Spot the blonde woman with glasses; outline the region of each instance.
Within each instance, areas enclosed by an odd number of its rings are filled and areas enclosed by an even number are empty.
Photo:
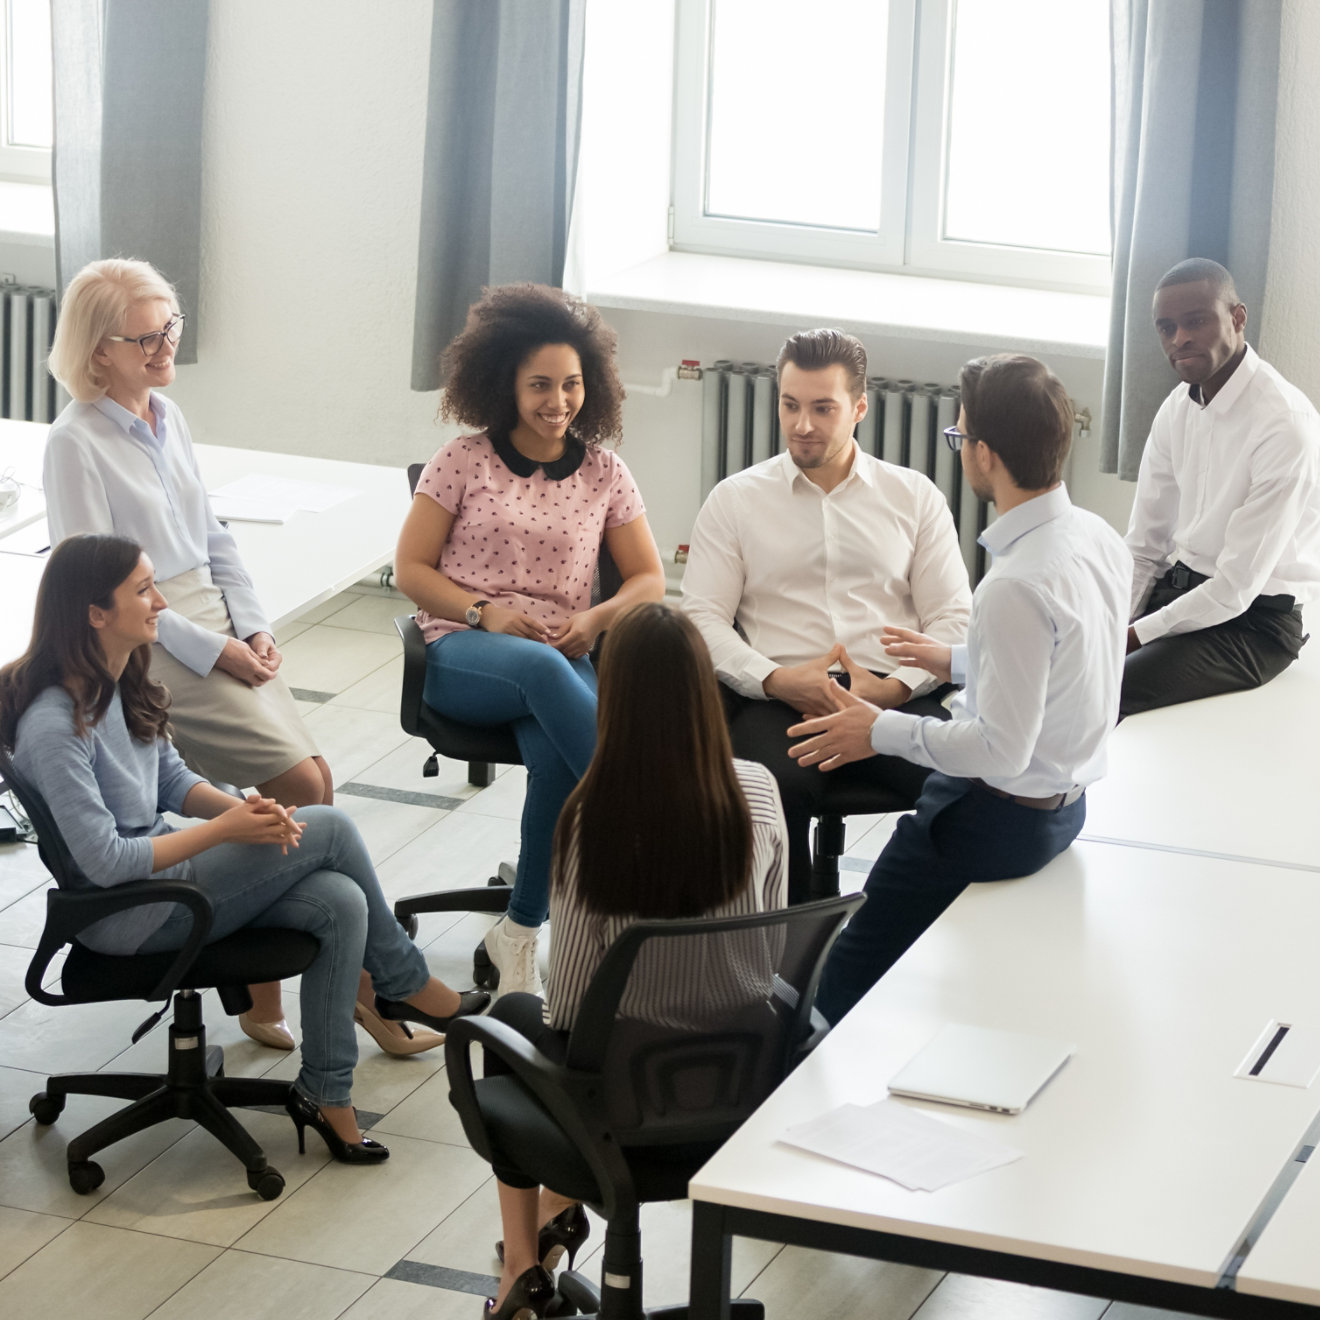
[[[332,803],[333,778],[280,673],[281,655],[234,540],[212,512],[183,414],[161,391],[175,380],[175,351],[187,324],[173,288],[150,264],[138,260],[108,259],[90,263],[71,280],[63,296],[48,366],[73,399],[51,427],[45,453],[44,484],[52,545],[74,534],[118,534],[140,542],[155,565],[171,608],[161,616],[158,641],[152,646],[151,676],[171,693],[170,720],[175,743],[194,772],[294,807]],[[262,1044],[291,1051],[296,1044],[284,1018],[278,984],[253,987],[253,1010],[239,1019],[244,1032]],[[364,972],[357,1017],[388,1053],[413,1053],[440,1044],[443,1037],[381,1020]]]

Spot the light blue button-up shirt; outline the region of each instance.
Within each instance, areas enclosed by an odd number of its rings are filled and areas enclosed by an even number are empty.
[[[977,778],[1016,796],[1044,797],[1089,784],[1104,775],[1106,738],[1116,722],[1123,668],[1132,565],[1124,542],[1100,517],[1072,505],[1063,484],[1006,512],[979,538],[994,557],[993,565],[975,591],[967,645],[952,647],[953,679],[967,684],[952,704],[949,722],[884,711],[872,726],[871,741],[875,752],[894,754],[953,776]]]
[[[44,457],[44,485],[52,546],[77,533],[113,533],[137,539],[154,562],[157,579],[163,582],[194,569],[209,567],[213,582],[222,590],[237,637],[245,639],[270,628],[231,534],[219,523],[211,509],[182,412],[169,398],[153,392],[149,398],[157,430],[107,397],[92,403],[71,402],[52,425]],[[159,620],[159,641],[170,654],[199,675],[209,674],[227,639],[195,624],[173,610],[165,610]]]

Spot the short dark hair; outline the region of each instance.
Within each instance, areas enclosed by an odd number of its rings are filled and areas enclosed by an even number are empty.
[[[1156,285],[1156,292],[1170,286],[1203,281],[1209,283],[1217,298],[1222,298],[1230,309],[1241,303],[1233,276],[1224,266],[1210,259],[1194,257],[1178,263],[1167,272]]]
[[[588,446],[620,438],[622,429],[621,405],[625,394],[615,364],[617,337],[593,306],[564,290],[543,285],[524,283],[487,288],[470,308],[464,330],[449,343],[440,359],[444,390],[439,416],[504,437],[516,426],[515,378],[518,368],[538,349],[549,344],[567,344],[577,352],[582,364],[584,400],[569,433]]]
[[[1002,460],[1014,483],[1022,490],[1042,490],[1058,483],[1071,442],[1074,419],[1072,403],[1062,382],[1041,362],[1027,355],[999,354],[970,360],[960,371],[960,398],[970,436],[987,444]]]
[[[803,370],[820,370],[835,364],[844,367],[850,396],[855,399],[860,398],[865,389],[867,370],[867,356],[864,346],[857,338],[841,330],[820,328],[800,332],[789,337],[781,348],[776,365],[777,376],[781,378],[785,363],[791,363]]]

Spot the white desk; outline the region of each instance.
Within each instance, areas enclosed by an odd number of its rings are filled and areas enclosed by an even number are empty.
[[[248,473],[293,477],[346,487],[354,492],[350,499],[323,513],[297,512],[284,524],[231,523],[231,529],[275,633],[307,610],[389,562],[410,499],[404,472],[390,467],[198,444],[195,451],[208,488],[214,489]],[[27,645],[34,601],[44,559],[4,552],[8,544],[35,550],[47,544],[43,501],[36,519],[20,530],[0,531],[0,580],[5,604],[0,616],[0,664],[16,657]],[[0,449],[7,436],[0,430]],[[42,444],[47,428],[41,425]]]
[[[0,476],[12,469],[12,476],[20,482],[20,495],[17,504],[0,513],[0,539],[44,517],[45,503],[41,491],[43,455],[49,424],[0,419]]]
[[[1320,781],[1320,636],[1305,645],[1300,658],[1278,678],[1261,688],[1143,713],[1123,721],[1110,739],[1108,776],[1088,790],[1084,839],[1109,838],[1157,847],[1269,861],[1301,868],[1320,869],[1320,813],[1314,796]]]
[[[1320,1307],[1320,1244],[1316,1241],[1320,1228],[1320,1155],[1313,1154],[1251,1251],[1238,1276],[1237,1291],[1247,1295],[1288,1300]]]
[[[693,1317],[712,1316],[729,1232],[1215,1314],[1265,1315],[1214,1289],[1236,1246],[1320,1106],[1320,1084],[1307,1090],[1232,1077],[1268,1019],[1311,1021],[1320,1015],[1320,969],[1314,955],[1320,891],[1310,873],[1102,844],[1079,843],[1034,878],[970,888],[693,1180]],[[1005,1027],[1073,1040],[1079,1051],[1020,1117],[1008,1117],[933,1105],[919,1106],[958,1126],[985,1131],[1027,1151],[1022,1160],[932,1194],[908,1192],[896,1184],[776,1142],[782,1130],[847,1102],[867,1103],[885,1095],[886,1080],[948,1020]]]

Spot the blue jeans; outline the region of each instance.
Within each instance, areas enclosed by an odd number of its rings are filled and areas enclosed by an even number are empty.
[[[219,940],[244,927],[286,927],[309,932],[319,941],[320,951],[301,979],[302,1066],[295,1085],[320,1106],[349,1105],[357,1048],[353,1017],[361,967],[366,967],[379,994],[397,1000],[413,996],[427,983],[430,973],[423,953],[407,938],[384,897],[361,836],[350,818],[332,806],[310,806],[298,809],[305,828],[298,847],[283,855],[278,846],[224,843],[192,858],[194,883],[209,897],[215,913],[209,940]],[[141,944],[140,953],[176,949],[185,942],[192,918],[181,908]]]
[[[927,778],[914,812],[901,818],[865,883],[866,902],[853,916],[827,957],[815,1005],[833,1025],[847,1013],[970,883],[1024,877],[1035,873],[1073,842],[1085,822],[1085,794],[1070,805],[1054,811],[1037,810],[992,795],[967,780],[934,772]]]
[[[587,657],[571,661],[544,642],[471,630],[444,634],[428,645],[424,701],[442,714],[474,725],[511,725],[529,776],[521,826],[521,848],[514,890],[508,910],[513,921],[524,926],[540,926],[548,914],[549,871],[554,831],[564,802],[589,765],[596,743],[596,675]]]

